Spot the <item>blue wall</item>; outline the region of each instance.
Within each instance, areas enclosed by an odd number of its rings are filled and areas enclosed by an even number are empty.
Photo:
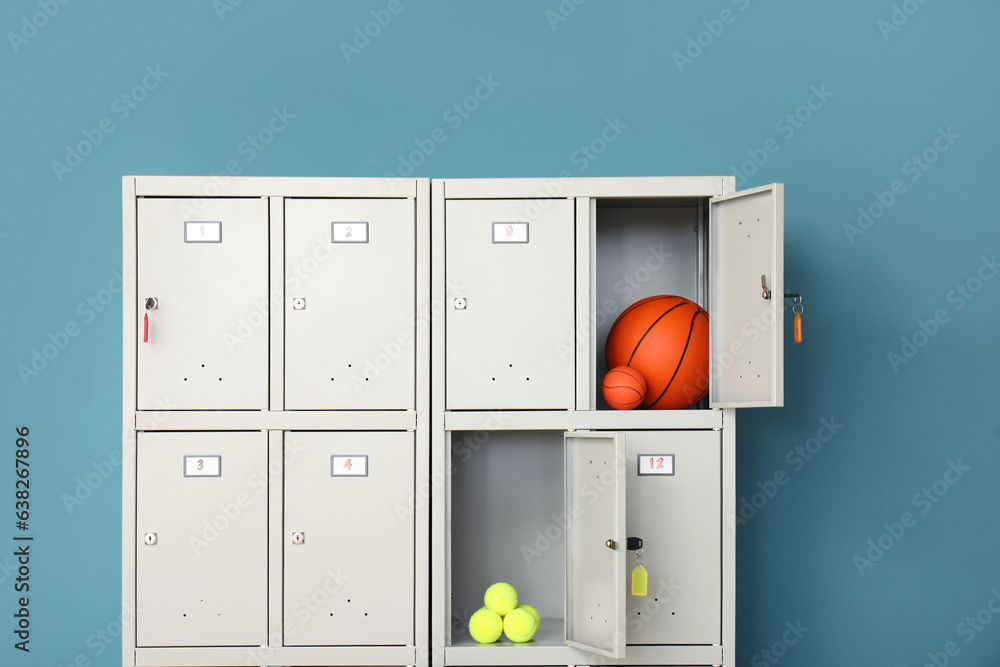
[[[994,199],[1000,139],[997,129],[1000,5],[986,0],[812,3],[752,0],[657,3],[578,1],[437,2],[410,0],[351,2],[67,2],[63,0],[7,0],[0,11],[4,198],[0,229],[3,307],[0,419],[8,470],[1,497],[13,536],[14,426],[31,426],[32,653],[13,650],[13,557],[0,557],[0,663],[15,665],[118,665],[120,550],[120,267],[120,177],[124,174],[203,174],[232,168],[244,175],[380,176],[401,170],[432,177],[552,176],[563,170],[588,176],[736,174],[745,187],[778,181],[786,183],[786,283],[805,296],[805,344],[786,346],[786,407],[741,412],[739,435],[739,665],[829,665],[995,665],[1000,647],[1000,592],[998,352],[1000,227]],[[592,158],[582,153],[608,122],[621,124],[621,135]],[[270,123],[276,111],[286,116],[283,129],[259,150],[246,141]],[[485,81],[478,108],[463,118],[451,110]],[[372,13],[392,21],[349,50],[359,31],[376,31]]]

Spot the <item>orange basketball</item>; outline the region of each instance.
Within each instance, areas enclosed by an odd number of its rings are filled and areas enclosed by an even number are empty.
[[[681,409],[689,406],[706,396],[709,379],[709,338],[708,315],[704,309],[687,299],[678,296],[662,295],[640,300],[625,310],[612,325],[606,344],[606,361],[609,368],[627,366],[636,370],[645,378],[647,390],[641,406],[653,409]]]
[[[639,406],[645,397],[647,388],[646,381],[636,369],[625,366],[619,366],[612,369],[604,376],[601,387],[603,397],[609,406],[614,409],[627,410],[633,409]]]

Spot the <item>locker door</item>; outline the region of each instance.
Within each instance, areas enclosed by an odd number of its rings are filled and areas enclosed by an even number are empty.
[[[285,336],[286,348],[285,407],[289,409],[413,409],[415,397],[415,202],[411,199],[290,199],[285,201]]]
[[[267,434],[259,432],[220,432],[216,433],[139,433],[137,440],[137,544],[136,563],[137,645],[143,647],[170,646],[259,646],[267,640],[267,492],[250,484],[254,474],[267,469]]]
[[[286,646],[330,645],[412,645],[414,641],[414,526],[412,508],[414,481],[414,433],[405,432],[355,433],[285,432],[284,613]]]
[[[571,409],[574,405],[575,339],[574,316],[574,201],[565,199],[537,200],[452,200],[446,202],[446,280],[447,408],[452,409]]]
[[[138,199],[137,257],[138,319],[137,397],[138,409],[265,409],[268,395],[268,204],[266,199]],[[147,308],[147,299],[156,299],[155,308]]]
[[[628,644],[721,644],[721,532],[722,528],[720,471],[721,435],[718,431],[628,431],[626,445],[628,536],[643,538],[643,562],[648,574],[648,596],[634,596],[628,591]],[[627,569],[634,567],[634,553]]]
[[[710,400],[712,408],[783,406],[783,185],[778,183],[710,199],[710,355],[711,373]]]
[[[565,644],[611,658],[624,658],[626,639],[625,612],[625,569],[627,550],[626,522],[625,435],[620,433],[567,432],[565,436],[565,459],[566,515],[570,520],[566,533]]]

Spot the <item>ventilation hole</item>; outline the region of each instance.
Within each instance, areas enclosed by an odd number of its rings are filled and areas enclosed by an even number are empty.
[[[491,379],[493,380],[491,381],[495,381],[495,377]]]
[[[219,381],[223,381],[222,380],[221,376],[220,378],[218,378]]]
[[[330,381],[334,381],[335,379],[331,377],[330,380]]]
[[[526,381],[530,381],[530,377],[528,377],[527,376]]]
[[[187,379],[185,376],[184,381],[188,381],[188,377]]]
[[[637,612],[637,615],[641,615],[641,612]]]
[[[186,613],[181,615],[184,617],[187,617],[187,614]]]
[[[349,603],[352,601],[349,599],[347,599],[347,602]]]
[[[332,617],[335,615],[332,613],[330,613],[329,616]]]
[[[509,367],[512,368],[512,364],[509,364]]]
[[[205,364],[201,364],[201,367],[204,368],[205,366]]]
[[[367,617],[368,615],[367,611],[364,615],[365,616]]]
[[[674,615],[676,615],[676,612],[671,612],[672,617]]]
[[[348,364],[348,368],[351,368],[352,366],[352,364]]]
[[[366,382],[369,381],[369,378],[366,377],[365,380]]]
[[[658,598],[654,598],[654,601],[658,601]]]

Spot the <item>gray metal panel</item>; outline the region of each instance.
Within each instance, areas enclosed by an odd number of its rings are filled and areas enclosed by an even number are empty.
[[[122,443],[122,610],[134,610],[135,600],[135,559],[136,555],[135,522],[136,457],[135,436],[136,382],[136,340],[134,325],[136,318],[136,213],[135,178],[124,177],[122,189],[123,223],[123,292],[122,307],[123,313],[122,326],[123,330]],[[135,624],[123,625],[122,638],[122,664],[127,667],[134,662],[135,648]]]
[[[173,409],[267,409],[268,394],[268,203],[266,199],[139,199],[138,204],[138,307],[133,335],[138,342],[138,409],[156,409],[168,406]],[[184,243],[184,221],[222,221],[222,243]],[[143,303],[148,296],[158,299],[158,309],[146,311]],[[143,343],[144,317],[149,314],[149,341]]]
[[[451,497],[449,570],[451,618],[467,619],[482,606],[484,593],[493,582],[504,581],[514,586],[522,602],[535,607],[544,618],[562,618],[564,602],[564,548],[563,437],[562,431],[479,432],[450,433],[450,471]],[[455,622],[452,628],[452,642],[468,637],[466,623]]]
[[[420,179],[391,178],[267,177],[231,177],[219,175],[215,176],[135,176],[137,194],[141,196],[196,197],[266,197],[274,195],[289,197],[346,197],[359,198],[388,197],[414,197],[417,183]]]
[[[567,645],[613,658],[625,657],[626,628],[625,619],[626,502],[625,439],[624,434],[573,432],[565,434],[565,512],[571,519],[566,533],[565,636]]]
[[[697,205],[673,206],[640,206],[641,199],[612,206],[598,204],[596,228],[596,311],[592,316],[596,326],[597,344],[595,386],[599,385],[608,370],[605,359],[605,346],[611,326],[625,309],[643,298],[665,294],[681,296],[697,302],[699,295],[698,246],[701,230]],[[609,409],[598,390],[596,396],[598,409]]]
[[[630,586],[627,600],[627,640],[629,644],[721,644],[721,530],[721,437],[719,431],[629,431],[626,436],[628,535],[644,539],[643,558],[648,578],[648,596],[632,596]],[[637,460],[640,455],[647,457],[674,456],[674,475],[637,475]],[[636,553],[630,552],[626,569],[629,573],[636,565]]]
[[[783,255],[783,184],[772,184],[767,186],[712,199],[710,203],[710,249],[711,381],[710,394],[712,407],[762,407],[783,405],[783,314],[784,310]],[[762,295],[761,275],[772,295],[766,300]]]
[[[134,413],[134,418],[142,422],[141,429],[151,431],[197,430],[363,430],[369,431],[392,430],[412,430],[416,428],[417,415],[416,411],[393,411],[389,412],[369,411],[252,411],[166,411],[160,412],[144,411]]]
[[[285,646],[331,645],[413,645],[414,636],[414,518],[408,504],[412,497],[414,478],[414,437],[413,433],[291,432],[285,434],[284,610]],[[368,456],[367,477],[331,476],[332,455]],[[304,532],[304,543],[292,544],[292,532]]]
[[[285,405],[287,409],[413,409],[415,400],[415,201],[410,199],[285,199]],[[352,223],[355,239],[363,222],[367,224],[367,242],[332,243],[331,228],[333,223]],[[297,298],[305,299],[305,307],[297,310],[293,301]]]
[[[281,298],[275,299],[275,289],[282,284],[285,273],[284,266],[284,199],[280,197],[269,197],[270,230],[270,243],[269,252],[271,296],[275,303],[271,310],[269,333],[270,344],[269,357],[269,410],[279,411],[284,409],[284,369],[285,330],[284,309],[280,306]]]
[[[328,667],[332,665],[345,665],[378,667],[388,665],[414,665],[415,649],[411,647],[285,647],[263,646],[238,648],[141,648],[136,651],[136,667],[228,667],[250,665],[264,667],[275,665],[293,665],[297,667]]]
[[[257,479],[258,473],[267,467],[267,435],[260,432],[228,432],[224,433],[139,433],[138,438],[136,567],[137,571],[137,645],[144,646],[248,646],[266,643],[267,613],[267,510],[266,478]],[[184,477],[183,460],[184,455],[221,455],[222,477]],[[156,533],[156,545],[148,545],[143,541],[146,533]]]
[[[574,201],[556,198],[539,202],[525,200],[447,201],[447,295],[445,302],[447,337],[447,400],[449,409],[571,409],[575,406],[574,249]],[[529,243],[493,243],[494,223],[527,221]],[[467,305],[461,309],[454,307],[456,298],[464,299]]]
[[[719,429],[723,425],[722,410],[638,410],[628,411],[606,410],[602,411],[535,411],[487,412],[469,411],[445,413],[444,422],[446,430],[486,431],[491,432],[499,430],[597,429],[605,430],[648,429]]]

